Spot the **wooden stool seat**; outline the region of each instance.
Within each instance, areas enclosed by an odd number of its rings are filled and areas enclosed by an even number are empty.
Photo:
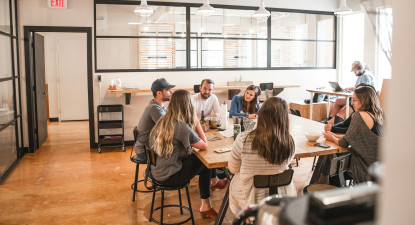
[[[313,185],[309,185],[304,188],[303,192],[304,194],[307,193],[311,193],[319,191],[323,191],[332,189],[336,189],[339,188],[328,184],[311,184]]]

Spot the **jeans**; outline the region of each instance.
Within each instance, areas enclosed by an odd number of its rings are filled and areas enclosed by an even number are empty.
[[[210,188],[211,170],[207,169],[203,163],[193,154],[192,154],[186,158],[182,160],[182,166],[181,170],[176,173],[168,178],[167,180],[163,181],[157,181],[157,183],[168,186],[179,186],[188,183],[191,179],[197,175],[199,175],[199,181],[200,199],[206,199],[210,198]]]

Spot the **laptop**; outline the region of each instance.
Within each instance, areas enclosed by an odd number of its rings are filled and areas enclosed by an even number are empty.
[[[339,82],[335,82],[329,81],[329,83],[332,88],[334,92],[348,92],[348,93],[351,91],[347,91],[340,87],[341,86],[337,83]]]

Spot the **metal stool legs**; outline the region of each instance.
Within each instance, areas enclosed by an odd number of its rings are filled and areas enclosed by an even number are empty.
[[[180,207],[180,211],[181,215],[183,215],[182,202],[181,196],[181,192],[179,188],[178,192],[179,198]]]
[[[194,219],[192,209],[190,198],[188,188],[186,185],[186,193],[188,201],[188,203],[190,210],[190,214],[192,222],[193,225],[195,224],[194,221]]]
[[[190,195],[189,194],[188,188],[186,185],[186,194],[188,201],[188,203],[189,207],[183,206],[182,204],[180,188],[179,190],[178,188],[180,205],[165,205],[164,202],[164,194],[165,190],[163,189],[159,189],[161,193],[161,206],[154,209],[154,205],[156,190],[153,190],[153,194],[150,214],[149,221],[158,224],[172,225],[175,224],[183,224],[190,220],[191,220],[193,225],[195,224],[192,210],[191,205]],[[181,215],[183,215],[183,209],[188,210],[190,214],[190,217],[182,221],[174,223],[168,224],[163,222],[164,212],[164,208],[168,208],[166,207],[179,207]],[[158,210],[160,210],[160,220],[158,221],[153,218],[153,213],[157,211]]]
[[[135,199],[137,188],[138,172],[139,170],[139,165],[137,162],[136,166],[135,177],[133,185],[134,186],[133,191],[133,195],[132,202],[135,202]]]
[[[139,166],[140,163],[136,163],[136,167],[134,183],[131,186],[132,191],[133,189],[133,195],[132,202],[136,202],[135,201],[136,192],[146,193],[153,192],[150,190],[138,190],[137,185],[138,187],[138,183],[143,182],[144,182],[144,179],[140,180],[138,180]]]

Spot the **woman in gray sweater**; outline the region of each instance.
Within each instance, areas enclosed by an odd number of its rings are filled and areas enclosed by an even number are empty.
[[[352,155],[350,167],[348,171],[349,175],[353,178],[355,184],[370,180],[367,172],[368,166],[378,160],[378,150],[381,128],[383,124],[383,112],[380,106],[378,98],[373,88],[369,87],[361,87],[356,89],[353,95],[352,105],[356,111],[352,116],[350,126],[345,135],[341,138],[335,135],[334,133],[326,131],[324,134],[326,140],[331,141],[341,146],[346,148],[350,146]]]

